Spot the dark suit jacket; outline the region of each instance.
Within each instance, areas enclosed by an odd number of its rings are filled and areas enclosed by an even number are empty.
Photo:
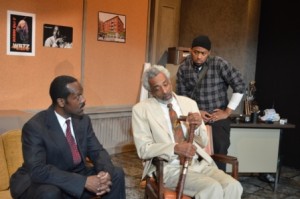
[[[70,148],[60,125],[54,112],[54,109],[51,105],[47,110],[41,111],[34,116],[23,126],[22,133],[22,146],[24,161],[23,165],[13,174],[10,183],[10,187],[11,193],[14,198],[18,198],[30,185],[32,182],[37,183],[43,183],[55,185],[67,193],[75,197],[79,198],[83,192],[87,176],[84,174],[88,173],[88,167],[85,166],[85,157],[89,157],[93,162],[96,173],[100,171],[108,171],[112,177],[114,168],[109,155],[100,143],[94,133],[90,119],[86,114],[79,118],[77,117],[72,117],[72,122],[77,144],[83,161],[80,165],[74,167]]]

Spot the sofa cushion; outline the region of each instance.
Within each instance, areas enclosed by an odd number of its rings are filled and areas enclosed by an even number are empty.
[[[10,193],[10,190],[5,190],[7,191],[0,191],[0,198],[3,199],[12,199],[12,197]]]
[[[11,130],[6,132],[1,135],[2,137],[6,159],[8,170],[9,176],[10,176],[22,165],[23,161],[22,147],[21,138],[21,130],[19,129],[14,129],[16,130]]]
[[[6,161],[4,149],[3,143],[2,136],[0,136],[0,174],[1,178],[0,183],[0,191],[7,190],[9,186],[9,175]]]

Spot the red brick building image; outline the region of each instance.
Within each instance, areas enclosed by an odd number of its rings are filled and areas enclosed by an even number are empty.
[[[105,20],[105,17],[102,17],[102,19],[100,14],[99,16],[99,22],[98,29],[99,27],[98,34],[98,40],[111,41],[121,42],[125,42],[126,31],[124,22],[121,20],[120,16],[116,15],[111,18]]]

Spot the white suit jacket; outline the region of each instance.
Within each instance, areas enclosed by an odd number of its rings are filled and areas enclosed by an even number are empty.
[[[155,169],[151,164],[152,158],[158,156],[170,162],[178,157],[174,152],[174,147],[176,143],[173,142],[171,135],[168,128],[168,124],[169,120],[164,117],[164,113],[158,101],[154,98],[149,98],[140,102],[133,107],[132,114],[132,123],[134,140],[137,151],[139,158],[145,160],[144,165],[144,169],[142,177],[143,179],[147,174],[151,174]],[[197,155],[200,155],[207,164],[215,164],[211,157],[201,148],[206,146],[208,142],[208,138],[205,124],[203,123],[195,130],[194,143],[197,148]],[[176,99],[181,109],[182,114],[187,116],[189,112],[199,112],[198,106],[195,101],[191,99],[184,96],[179,96],[173,93],[174,98]],[[184,121],[182,124],[188,128],[188,124]]]

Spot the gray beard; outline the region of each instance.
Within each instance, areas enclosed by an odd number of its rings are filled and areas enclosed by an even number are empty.
[[[171,102],[173,98],[174,97],[170,98],[170,99],[166,101],[167,100],[162,100],[158,98],[155,98],[158,102],[166,105],[170,103],[171,103]]]

